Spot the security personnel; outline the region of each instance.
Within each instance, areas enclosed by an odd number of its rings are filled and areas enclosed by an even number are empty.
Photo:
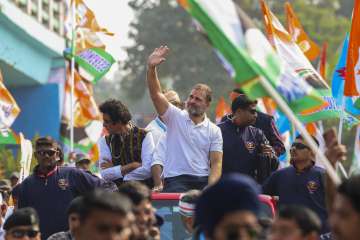
[[[100,187],[107,188],[111,191],[118,191],[114,183],[105,181],[91,174],[73,167],[60,167],[57,165],[59,145],[50,137],[43,137],[36,140],[34,154],[39,164],[34,168],[34,172],[21,183],[18,192],[18,208],[33,207],[37,212],[41,220],[40,224],[41,232],[41,238],[46,239],[51,235],[57,232],[68,230],[68,223],[66,214],[66,210],[73,198]]]
[[[257,101],[253,101],[249,99],[244,95],[239,95],[232,103],[232,117],[217,125],[221,128],[224,143],[223,146],[223,164],[222,173],[224,174],[234,172],[245,174],[251,176],[259,182],[265,179],[264,175],[269,176],[272,171],[276,170],[279,164],[277,157],[264,134],[261,130],[255,127],[251,126],[256,121],[257,113],[256,109]]]
[[[263,193],[274,196],[279,196],[279,207],[286,205],[301,205],[307,207],[316,213],[320,218],[322,222],[322,229],[321,233],[325,233],[329,231],[327,221],[328,216],[325,201],[325,185],[324,187],[325,169],[315,166],[315,157],[316,155],[305,142],[301,136],[298,136],[294,142],[290,150],[291,156],[291,162],[292,166],[287,167],[275,172],[267,179],[263,185]],[[313,140],[318,143],[316,139]]]
[[[271,145],[275,152],[278,157],[286,152],[285,147],[278,130],[275,124],[274,119],[271,115],[262,112],[257,110],[257,116],[256,120],[253,124],[253,126],[262,130],[269,142],[269,145]],[[233,102],[234,99],[240,95],[242,95],[246,96],[243,91],[239,89],[235,89],[231,92],[230,97],[230,98]],[[221,121],[226,121],[229,117],[231,120],[232,116],[233,115],[229,114],[231,115],[224,116]]]

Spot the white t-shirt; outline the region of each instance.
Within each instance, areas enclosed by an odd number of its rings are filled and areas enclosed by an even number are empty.
[[[100,173],[103,179],[110,181],[113,181],[122,177],[124,181],[137,180],[143,180],[147,179],[151,177],[151,169],[152,157],[154,149],[154,145],[153,138],[151,132],[148,132],[145,137],[142,143],[141,160],[142,158],[142,166],[130,172],[123,177],[121,173],[121,166],[116,166],[109,168],[100,170]],[[106,142],[105,137],[103,137],[99,140],[98,144],[100,152],[100,157],[99,162],[100,166],[103,162],[111,162],[112,158],[110,150]]]
[[[166,163],[164,166],[164,178],[182,175],[205,176],[209,176],[210,163],[209,158],[210,152],[223,152],[223,141],[220,128],[213,123],[206,117],[205,117],[204,121],[196,125],[194,123],[190,118],[187,110],[181,110],[169,103],[169,107],[162,117],[167,127],[166,146]]]
[[[158,142],[162,135],[166,133],[166,131],[167,127],[166,127],[165,123],[162,122],[159,117],[157,117],[149,123],[146,127],[145,129],[148,131],[150,131],[152,134],[155,146],[157,146]]]

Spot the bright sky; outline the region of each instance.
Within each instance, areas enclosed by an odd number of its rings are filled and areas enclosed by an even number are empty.
[[[117,60],[123,61],[126,57],[126,52],[122,48],[122,47],[130,45],[131,43],[128,38],[129,24],[134,17],[134,13],[128,5],[129,0],[85,0],[85,2],[90,9],[94,12],[99,25],[106,28],[111,32],[115,33],[115,36],[111,37],[107,36],[100,36],[106,46],[107,51]],[[111,78],[112,74],[116,68],[113,67],[110,72],[111,73],[107,76]]]

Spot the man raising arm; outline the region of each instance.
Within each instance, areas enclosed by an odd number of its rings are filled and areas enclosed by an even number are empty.
[[[210,105],[212,92],[209,86],[202,84],[196,84],[191,91],[186,101],[186,105],[185,110],[178,109],[167,101],[161,89],[160,83],[157,76],[157,66],[164,62],[169,50],[165,45],[155,49],[148,59],[147,82],[151,98],[158,113],[160,115],[167,127],[166,152],[166,161],[164,165],[164,177],[165,186],[164,191],[169,192],[184,192],[191,189],[202,189],[209,183],[214,183],[221,177],[222,153],[222,138],[220,129],[207,118],[206,113]]]

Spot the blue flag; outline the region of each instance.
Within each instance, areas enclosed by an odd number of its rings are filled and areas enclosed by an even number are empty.
[[[344,39],[342,51],[338,62],[334,70],[331,89],[332,87],[332,94],[333,96],[336,100],[338,105],[341,106],[342,104],[342,99],[344,96],[344,89],[345,73],[347,54],[348,50],[349,38],[348,33]]]

